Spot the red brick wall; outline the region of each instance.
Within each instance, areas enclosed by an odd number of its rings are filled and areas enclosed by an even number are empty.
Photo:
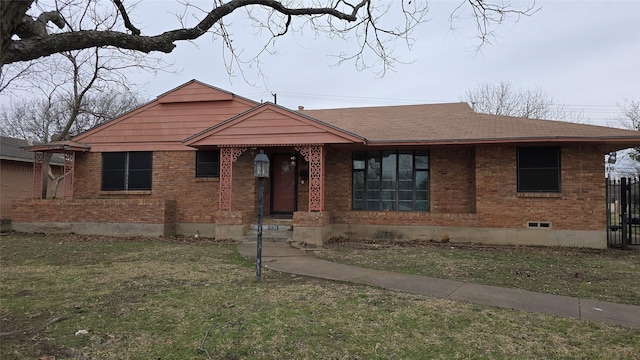
[[[380,211],[376,212],[370,211],[337,211],[331,213],[332,223],[341,224],[358,224],[381,225],[409,225],[407,226],[417,225],[458,226],[478,226],[476,214],[448,213],[418,212],[410,212]]]
[[[516,146],[490,147],[478,147],[476,151],[476,175],[477,211],[479,220],[482,226],[504,228],[525,228],[528,221],[542,221],[551,223],[553,229],[604,230],[606,220],[605,205],[605,191],[603,158],[604,150],[598,147],[574,145],[561,148],[561,194],[517,194],[516,159]]]
[[[330,212],[317,212],[299,211],[294,213],[294,220],[295,226],[312,227],[319,227],[331,224],[332,217]]]
[[[75,223],[97,222],[120,223],[161,224],[168,223],[175,223],[175,201],[159,199],[30,199],[14,203],[13,210],[14,217],[13,221],[17,223],[22,222],[52,222]]]
[[[430,210],[434,213],[475,213],[475,153],[474,148],[468,147],[461,147],[459,148],[437,148],[430,150]]]
[[[528,221],[543,221],[552,223],[552,229],[602,230],[605,222],[603,160],[603,150],[597,147],[575,145],[562,148],[562,192],[558,194],[518,194],[516,187],[516,146],[492,146],[431,149],[431,182],[430,187],[431,211],[422,213],[351,211],[351,153],[327,148],[325,184],[325,208],[335,223],[410,225],[472,226],[504,228],[525,228]],[[195,179],[195,152],[154,152],[153,189],[150,193],[125,193],[100,192],[101,157],[99,153],[77,154],[75,198],[109,199],[128,198],[134,199],[175,200],[175,221],[183,223],[214,223],[216,216],[224,216],[218,212],[218,179]],[[232,210],[244,221],[255,215],[257,199],[256,192],[256,181],[252,173],[252,162],[256,152],[248,149],[233,165],[233,191]],[[308,201],[308,181],[303,185],[299,183],[298,211],[306,211]],[[265,183],[265,214],[269,214],[269,179]],[[125,215],[127,222],[138,215],[134,212]],[[298,165],[304,170],[304,159]],[[104,216],[103,221],[112,218]]]
[[[431,213],[475,213],[475,150],[470,147],[462,147],[457,149],[445,148],[430,149],[430,181]],[[325,183],[325,209],[333,211],[349,211],[352,207],[352,201],[351,188],[352,184],[351,153],[328,150],[327,157]]]
[[[325,178],[325,209],[331,211],[344,211],[351,210],[352,206],[352,200],[351,189],[352,185],[351,152],[339,152],[335,150],[328,150],[326,155]]]
[[[75,155],[74,178],[74,198],[94,198],[99,196],[101,183],[101,153],[85,152],[79,152]]]
[[[135,198],[168,199],[176,200],[176,221],[187,223],[210,223],[215,222],[215,215],[218,210],[219,202],[219,178],[195,178],[195,151],[164,151],[153,153],[152,189],[150,194],[146,192],[108,192],[100,190],[101,182],[101,153],[86,153],[77,157],[75,198]],[[253,176],[252,167],[254,154],[248,150],[233,163],[233,186],[232,209],[236,211],[255,211],[256,197],[256,180]],[[266,190],[265,199],[268,199],[268,181],[265,186]],[[266,209],[268,209],[268,201],[266,201]]]
[[[253,175],[253,161],[256,155],[255,151],[249,150],[244,153],[233,163],[232,206],[232,210],[237,211],[245,211],[254,212],[257,208],[257,180]],[[264,214],[268,214],[269,204],[269,181],[265,178],[264,209]],[[216,187],[216,200],[218,197]]]
[[[332,211],[332,222],[346,224],[352,223],[363,224],[464,226],[475,226],[505,228],[526,228],[528,221],[550,222],[553,229],[603,230],[605,225],[603,151],[598,147],[576,145],[561,148],[561,172],[562,194],[517,194],[516,146],[483,146],[476,149],[467,147],[453,148],[431,148],[430,153],[430,180],[431,212],[424,213],[351,211],[351,179],[350,154],[329,152],[328,156],[326,184],[326,210]]]
[[[123,192],[101,191],[101,153],[86,153],[77,157],[74,198],[129,198],[152,199],[168,199],[176,201],[176,213],[175,217],[177,222],[213,222],[219,204],[218,193],[219,180],[215,178],[195,178],[195,151],[184,152],[178,151],[153,152],[152,189],[150,193],[146,192]]]
[[[219,180],[215,178],[195,178],[195,151],[185,152],[154,152],[153,160],[152,189],[152,198],[167,199],[172,199],[176,201],[176,222],[200,222],[205,223],[214,221],[214,214],[218,210],[219,200],[218,195]]]

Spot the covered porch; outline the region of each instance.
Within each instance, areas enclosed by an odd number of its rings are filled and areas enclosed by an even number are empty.
[[[327,239],[329,232],[323,230],[329,223],[330,218],[325,212],[325,199],[326,155],[329,147],[364,143],[364,139],[293,111],[268,103],[203,131],[184,140],[182,144],[199,150],[220,149],[220,166],[218,210],[215,215],[215,238],[246,239],[251,233],[252,225],[256,225],[258,211],[257,180],[234,174],[239,169],[245,173],[258,152],[263,151],[270,160],[269,176],[265,182],[265,187],[263,211],[267,218],[275,216],[280,224],[290,222],[293,229],[293,238],[320,244]]]
[[[258,217],[258,178],[248,179],[244,176],[234,176],[234,170],[245,172],[260,150],[269,158],[269,177],[264,179],[263,212],[265,219],[265,230],[278,235],[272,235],[284,240],[293,240],[306,219],[310,217],[322,218],[325,211],[325,180],[326,144],[297,144],[299,145],[281,146],[239,147],[229,146],[220,148],[220,168],[218,210],[215,214],[215,237],[219,239],[250,240],[254,236]],[[311,226],[316,227],[321,224],[314,222]],[[286,231],[293,229],[288,237]],[[324,239],[318,238],[319,243]],[[242,161],[238,160],[242,155]]]

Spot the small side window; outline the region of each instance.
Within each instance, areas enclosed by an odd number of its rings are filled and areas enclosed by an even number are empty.
[[[219,177],[220,171],[220,150],[200,150],[196,152],[196,177],[201,178],[215,177]]]
[[[560,176],[561,172],[560,161],[560,147],[519,147],[517,150],[517,174],[518,192],[561,192],[561,187]]]

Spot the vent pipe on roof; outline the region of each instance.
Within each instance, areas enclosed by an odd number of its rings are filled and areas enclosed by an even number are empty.
[[[304,110],[304,106],[298,106],[298,111],[303,111]]]

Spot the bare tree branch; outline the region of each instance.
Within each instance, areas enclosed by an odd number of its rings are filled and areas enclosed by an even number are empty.
[[[148,53],[156,51],[166,53],[172,52],[178,41],[191,41],[197,39],[208,32],[225,34],[222,39],[228,49],[230,43],[229,32],[225,30],[222,19],[239,9],[261,8],[270,12],[265,23],[258,19],[257,25],[269,28],[273,36],[267,47],[275,39],[291,31],[295,17],[303,20],[303,25],[307,25],[317,32],[324,32],[330,37],[334,36],[343,37],[352,32],[357,39],[359,50],[349,55],[342,54],[337,57],[339,63],[348,60],[354,60],[358,68],[363,69],[369,66],[364,54],[368,51],[377,57],[383,68],[382,73],[398,60],[390,53],[389,41],[402,38],[410,47],[412,40],[409,36],[415,26],[426,21],[427,2],[423,0],[402,0],[390,2],[382,2],[374,0],[317,0],[308,7],[304,1],[297,5],[292,2],[272,0],[214,0],[212,10],[203,11],[203,17],[193,26],[184,26],[153,35],[142,35],[140,30],[130,21],[131,10],[126,8],[124,0],[112,0],[123,22],[123,32],[112,26],[101,27],[98,21],[92,29],[85,28],[53,33],[45,33],[40,36],[22,36],[18,39],[11,39],[14,35],[19,36],[15,28],[25,14],[34,0],[3,0],[0,14],[2,50],[0,57],[0,65],[31,60],[61,52],[108,46]],[[509,1],[464,0],[452,14],[452,21],[463,7],[470,7],[482,43],[486,43],[493,34],[493,26],[500,24],[508,17],[533,14],[536,10],[533,3],[524,7],[513,7]],[[382,26],[388,7],[398,7],[404,16],[404,25],[401,21],[391,26]],[[282,14],[282,22],[272,22],[271,14]],[[73,5],[78,6],[87,0],[74,0]]]
[[[120,0],[113,0],[113,1],[121,15],[123,19],[126,28],[130,30],[131,31],[133,35],[140,35],[141,31],[132,24],[130,20],[126,9],[123,4]]]
[[[181,40],[194,40],[206,33],[217,22],[237,9],[252,5],[259,5],[267,7],[288,16],[318,15],[327,15],[347,21],[355,21],[359,10],[370,2],[370,0],[364,0],[355,5],[349,5],[351,13],[341,12],[334,8],[321,7],[315,8],[288,8],[279,1],[271,0],[232,0],[215,8],[210,12],[195,27],[171,30],[155,36],[142,36],[109,30],[88,30],[73,32],[50,34],[43,36],[10,41],[8,48],[1,58],[2,64],[31,60],[56,53],[94,47],[112,46],[125,49],[135,50],[147,53],[154,51],[169,53],[175,48],[174,42]]]
[[[510,18],[515,18],[514,21],[518,21],[521,16],[531,16],[541,9],[536,6],[535,0],[531,0],[526,3],[518,4],[519,8],[515,7],[510,0],[464,0],[454,9],[449,18],[450,28],[455,29],[455,22],[459,20],[463,9],[471,9],[471,16],[474,20],[476,28],[476,32],[480,41],[477,48],[481,48],[485,43],[490,43],[495,34],[495,26],[500,25]]]

